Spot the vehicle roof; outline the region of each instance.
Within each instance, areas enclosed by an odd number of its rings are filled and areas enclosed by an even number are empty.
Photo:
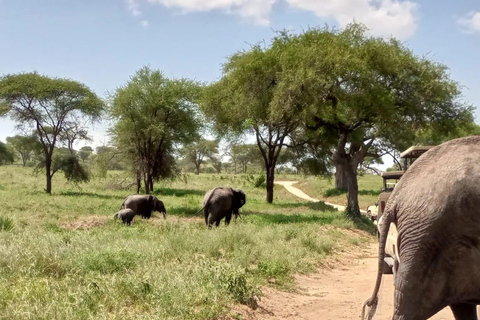
[[[389,171],[387,172],[382,172],[381,176],[382,176],[383,179],[399,179],[403,176],[404,172],[405,171]]]
[[[401,153],[401,158],[417,158],[430,149],[434,147],[435,146],[413,146]]]

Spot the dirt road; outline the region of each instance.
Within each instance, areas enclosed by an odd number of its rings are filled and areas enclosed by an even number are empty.
[[[355,252],[342,253],[329,262],[330,268],[321,268],[317,273],[307,276],[301,275],[295,277],[296,283],[296,288],[294,292],[283,292],[269,288],[262,289],[265,295],[259,303],[257,310],[245,309],[240,311],[244,319],[253,320],[293,319],[298,320],[312,320],[359,319],[363,303],[368,299],[372,292],[377,271],[377,253],[378,247],[376,241],[372,239],[371,243],[366,247]],[[374,319],[380,320],[391,319],[393,307],[393,286],[392,275],[384,275],[380,293],[380,302]],[[311,198],[300,190],[292,187],[292,183],[286,183],[287,190],[309,201],[315,201],[316,199]],[[436,320],[445,319],[454,319],[451,311],[447,308],[431,318]]]

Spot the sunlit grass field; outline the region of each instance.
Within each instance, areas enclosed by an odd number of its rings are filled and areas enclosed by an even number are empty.
[[[166,221],[157,212],[151,220],[143,220],[136,217],[132,226],[128,227],[112,219],[125,197],[133,193],[133,189],[120,189],[131,181],[123,172],[111,172],[106,179],[93,179],[89,183],[78,186],[68,184],[59,173],[53,180],[53,195],[44,194],[44,175],[35,176],[29,168],[2,166],[0,170],[0,224],[8,226],[0,229],[0,319],[215,319],[221,317],[236,317],[231,306],[237,303],[251,305],[262,294],[261,289],[264,285],[276,286],[285,291],[292,286],[292,274],[315,271],[325,258],[350,246],[360,246],[373,239],[366,233],[343,232],[342,230],[360,228],[371,231],[372,225],[365,221],[354,223],[344,219],[343,213],[335,211],[322,203],[307,203],[294,197],[279,186],[275,187],[274,205],[265,203],[265,190],[256,188],[242,175],[186,175],[176,181],[157,183],[154,192],[165,204],[167,211]],[[192,216],[200,209],[204,191],[219,185],[241,188],[247,193],[247,204],[240,210],[241,218],[227,227],[206,229],[202,215]],[[302,180],[301,189],[317,198],[323,187],[322,180],[280,175],[279,180]],[[368,189],[375,189],[374,182],[367,182]]]

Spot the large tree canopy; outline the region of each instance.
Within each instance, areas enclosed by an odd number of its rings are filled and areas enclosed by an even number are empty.
[[[323,130],[325,139],[330,140],[334,137],[335,142],[332,148],[332,158],[338,174],[344,175],[348,188],[348,202],[347,211],[353,216],[359,216],[358,197],[358,188],[356,176],[357,167],[372,150],[372,146],[383,140],[395,145],[398,140],[414,142],[416,133],[419,129],[454,133],[458,126],[472,122],[471,108],[460,101],[460,92],[458,84],[450,79],[447,68],[424,57],[418,57],[396,40],[387,40],[368,36],[364,27],[357,24],[352,24],[343,30],[325,28],[309,30],[299,35],[282,34],[274,40],[272,48],[282,48],[280,59],[283,80],[278,83],[274,106],[282,110],[286,107],[302,110],[308,127],[312,130]]]
[[[51,183],[52,177],[55,172],[52,167],[53,156],[55,147],[60,138],[60,134],[65,130],[67,125],[74,123],[85,117],[95,120],[100,116],[103,108],[103,102],[87,87],[81,83],[66,79],[51,78],[34,73],[26,73],[14,75],[7,75],[0,79],[0,104],[8,107],[7,115],[17,122],[17,126],[22,129],[33,128],[43,150],[46,176],[46,192],[51,193],[52,188]]]
[[[294,109],[278,107],[274,109],[274,100],[278,86],[281,81],[282,73],[282,66],[279,60],[281,51],[271,48],[263,48],[259,46],[254,46],[249,50],[236,53],[230,57],[224,67],[223,76],[218,82],[212,84],[205,90],[202,101],[202,110],[210,117],[214,119],[214,128],[219,134],[246,133],[255,134],[257,146],[264,161],[266,173],[267,202],[273,202],[273,186],[276,162],[282,148],[286,143],[289,135],[297,128],[300,119]]]
[[[112,130],[117,147],[129,157],[137,175],[137,193],[140,186],[140,181],[143,177],[146,193],[152,192],[154,180],[173,176],[175,172],[174,152],[182,145],[190,143],[198,137],[199,122],[198,122],[195,102],[198,92],[198,85],[194,82],[183,79],[177,80],[167,78],[159,71],[144,67],[137,72],[126,85],[117,89],[113,99],[111,114],[118,120]]]

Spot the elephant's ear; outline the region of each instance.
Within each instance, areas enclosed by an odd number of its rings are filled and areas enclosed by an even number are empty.
[[[236,208],[240,208],[241,207],[245,204],[246,198],[245,193],[240,189],[236,189],[238,190],[234,190],[234,203]]]

